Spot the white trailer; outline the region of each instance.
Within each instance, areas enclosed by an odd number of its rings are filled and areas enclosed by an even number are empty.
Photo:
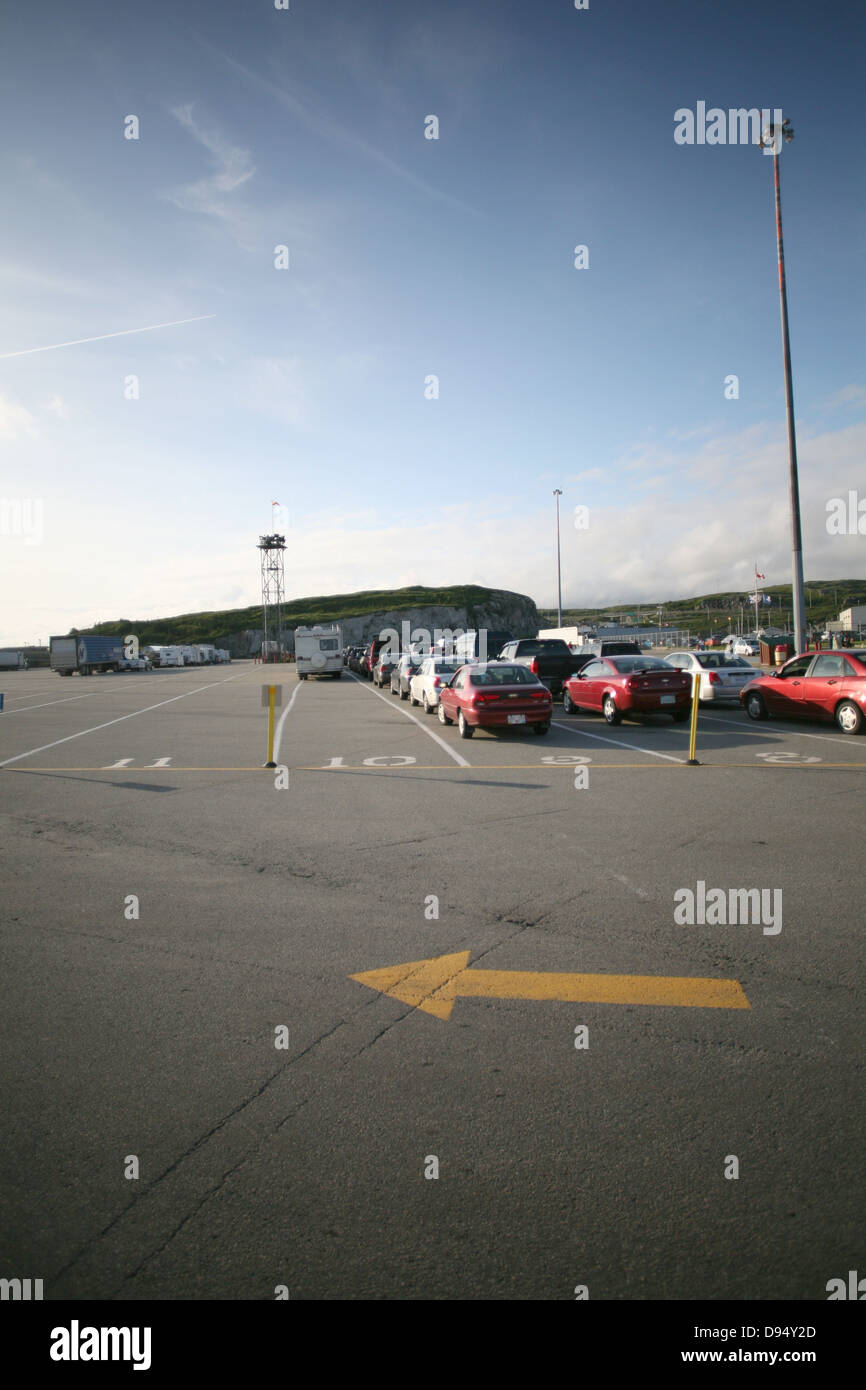
[[[196,644],[196,649],[199,654],[199,660],[201,664],[214,664],[216,660],[215,647],[211,644],[203,644]]]
[[[591,629],[583,625],[578,626],[568,626],[554,629],[540,630],[537,635],[538,639],[559,639],[565,641],[572,651],[576,651],[584,642]]]
[[[23,650],[19,649],[4,649],[0,651],[0,669],[8,670],[11,669],[25,669],[27,665]]]
[[[160,650],[160,667],[183,667],[185,663],[182,647],[175,645],[165,645]]]
[[[182,644],[179,649],[182,655],[182,664],[187,665],[198,665],[203,664],[200,655],[199,650],[195,645],[189,644]]]
[[[296,666],[299,680],[303,680],[312,675],[328,675],[333,679],[340,679],[343,669],[342,646],[342,637],[339,625],[324,627],[318,625],[312,628],[302,627],[295,630],[295,646]]]

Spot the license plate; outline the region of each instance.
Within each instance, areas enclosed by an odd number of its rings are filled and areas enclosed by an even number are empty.
[[[675,703],[675,695],[662,695],[660,698],[660,703],[664,704],[668,704]]]
[[[509,714],[507,717],[508,724],[523,724],[526,722],[526,718],[525,714]]]

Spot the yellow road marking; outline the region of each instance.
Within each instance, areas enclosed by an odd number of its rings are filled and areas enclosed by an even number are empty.
[[[366,986],[445,1020],[450,1017],[456,997],[474,997],[590,1003],[610,1003],[669,1006],[744,1009],[751,1007],[739,982],[732,979],[490,970],[467,969],[470,953],[466,951],[355,974],[348,977]]]
[[[552,764],[536,764],[532,763],[475,765],[467,769],[449,764],[434,765],[358,766],[346,765],[335,768],[312,765],[288,766],[289,772],[319,772],[331,774],[352,771],[367,773],[407,773],[432,770],[453,773],[488,773],[502,770],[533,771],[573,771],[578,767],[587,767],[592,770],[649,769],[672,772],[687,764],[669,764],[624,762],[607,764],[593,762],[589,764],[564,763]],[[27,775],[37,773],[96,772],[138,773],[153,772],[172,774],[182,772],[207,772],[274,771],[260,765],[246,766],[140,767],[108,768],[101,766],[47,768],[36,765],[28,768],[4,768],[2,772]],[[866,770],[866,762],[823,762],[818,764],[803,762],[770,763],[732,762],[700,763],[703,769],[748,768],[755,770],[782,770],[794,768],[803,768],[817,772],[826,769],[851,769]]]

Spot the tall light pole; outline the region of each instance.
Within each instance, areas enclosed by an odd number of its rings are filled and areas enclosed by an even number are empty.
[[[554,494],[556,501],[556,530],[557,564],[558,606],[558,627],[562,628],[562,605],[561,582],[560,537],[559,497],[563,494],[561,489],[555,489]]]
[[[802,542],[794,412],[782,226],[780,190],[779,157],[782,139],[789,143],[795,134],[789,121],[786,117],[779,130],[772,121],[763,133],[760,142],[763,147],[772,147],[773,153],[777,251],[787,424],[793,579],[792,594],[793,618],[796,652],[805,650],[805,612]]]

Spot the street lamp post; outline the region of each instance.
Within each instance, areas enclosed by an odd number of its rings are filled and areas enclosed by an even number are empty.
[[[561,582],[560,534],[559,497],[563,494],[561,489],[555,489],[554,494],[556,501],[556,534],[557,556],[557,575],[558,597],[558,627],[562,628],[562,605]]]
[[[802,543],[798,475],[788,319],[780,192],[779,156],[782,138],[789,143],[795,134],[787,117],[778,131],[772,121],[763,133],[760,142],[763,147],[772,147],[773,153],[777,249],[787,426],[793,579],[792,596],[793,617],[796,651],[804,651],[805,612]]]

